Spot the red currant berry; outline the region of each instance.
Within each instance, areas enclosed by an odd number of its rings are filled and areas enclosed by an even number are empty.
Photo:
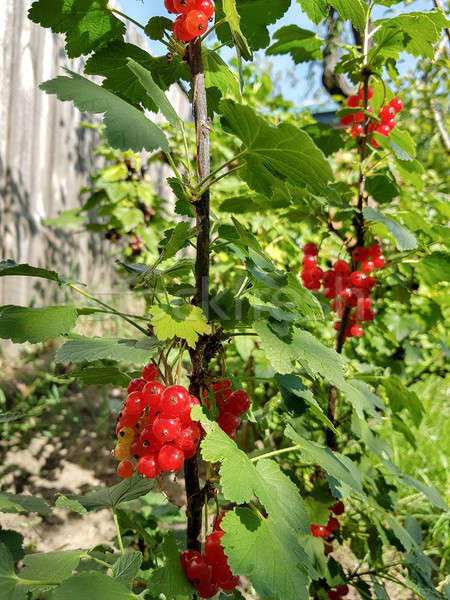
[[[302,264],[305,268],[306,269],[314,267],[316,264],[316,259],[314,255],[310,254],[306,254],[302,260]]]
[[[348,300],[352,297],[353,293],[351,288],[349,287],[344,287],[340,292],[339,294],[342,299],[346,301],[347,300]]]
[[[195,37],[196,37],[207,31],[208,23],[209,19],[203,12],[196,10],[190,10],[186,16],[186,20],[184,26],[187,33]]]
[[[213,582],[217,583],[222,588],[222,582],[226,582],[231,579],[233,575],[229,566],[226,562],[225,564],[213,565],[212,574],[212,578]]]
[[[130,456],[132,456],[137,459],[141,456],[142,449],[141,448],[139,441],[135,440],[130,446]]]
[[[239,583],[240,579],[239,576],[233,576],[232,578],[225,582],[220,583],[220,587],[225,591],[230,591],[236,588],[236,587]]]
[[[136,379],[132,379],[128,385],[127,390],[128,394],[133,393],[131,392],[141,391],[147,382],[143,379],[140,378]]]
[[[384,125],[386,125],[389,129],[391,132],[394,129],[396,124],[395,119],[390,119],[390,120],[385,122]]]
[[[375,148],[378,148],[380,145],[374,137],[373,136],[370,140],[371,145]]]
[[[349,266],[347,262],[343,260],[337,260],[334,265],[334,269],[335,273],[340,274],[345,274],[349,272]]]
[[[311,278],[304,280],[304,285],[307,289],[312,290],[319,290],[321,286],[320,280],[315,280]]]
[[[192,408],[196,405],[197,405],[201,404],[199,400],[194,396],[190,395],[186,406],[185,411],[180,417],[181,422],[183,426],[187,426],[191,424],[192,420],[190,415]]]
[[[388,125],[382,124],[376,127],[375,131],[380,134],[384,136],[388,136],[391,130]]]
[[[126,412],[131,415],[139,415],[143,412],[144,404],[141,392],[136,391],[128,395],[127,399],[125,404]]]
[[[367,254],[367,252],[365,248],[361,246],[358,246],[354,248],[352,252],[352,256],[353,260],[357,263],[361,262],[366,258]]]
[[[234,390],[229,397],[226,404],[227,411],[236,415],[240,415],[246,413],[250,407],[251,403],[248,393],[243,390]]]
[[[189,560],[185,560],[186,565],[185,572],[187,577],[194,585],[203,582],[207,583],[212,581],[212,568],[206,561],[204,557],[199,552],[198,555],[189,556]]]
[[[385,107],[384,105],[380,111],[379,116],[382,122],[383,123],[387,123],[386,122],[391,120],[395,115],[396,113],[393,107],[386,105]]]
[[[349,586],[346,584],[342,585],[337,586],[336,590],[340,596],[344,596],[348,595],[349,591]]]
[[[374,276],[368,276],[366,280],[366,286],[368,289],[372,289],[376,284],[377,282]]]
[[[329,507],[329,510],[338,516],[343,514],[345,511],[345,506],[343,502],[341,501],[336,502],[336,503]]]
[[[367,248],[369,256],[373,259],[381,255],[382,253],[382,249],[380,245],[376,243],[375,243],[370,246]]]
[[[336,297],[337,293],[336,288],[334,287],[327,287],[323,289],[324,296],[325,295],[328,299],[332,299]]]
[[[352,124],[354,122],[354,118],[353,114],[349,114],[349,115],[342,117],[340,117],[340,123],[345,127]]]
[[[193,8],[202,12],[206,15],[208,19],[212,18],[214,14],[214,6],[210,0],[196,0],[196,1]]]
[[[350,329],[350,336],[353,337],[362,337],[364,333],[364,329],[359,325],[352,325]]]
[[[401,111],[403,107],[403,103],[401,99],[399,98],[394,98],[390,101],[389,106],[390,106],[394,109],[396,114],[397,114]]]
[[[375,268],[383,268],[386,262],[385,258],[383,255],[379,255],[373,259],[373,263]]]
[[[177,418],[170,418],[159,415],[153,423],[152,427],[152,431],[156,439],[165,443],[173,441],[180,433],[181,429],[181,421]]]
[[[164,0],[164,4],[166,9],[169,13],[176,14],[178,11],[175,9],[174,4],[174,0]]]
[[[142,449],[147,453],[158,452],[164,443],[164,442],[156,438],[154,434],[151,426],[146,426],[142,431],[139,438],[139,442]]]
[[[178,417],[186,411],[189,405],[190,393],[183,387],[178,385],[169,386],[162,394],[160,405],[160,412],[163,417]]]
[[[117,472],[119,476],[123,479],[126,479],[131,478],[134,472],[134,467],[132,463],[127,460],[123,460],[118,464],[117,468]]]
[[[375,312],[371,310],[364,312],[364,317],[362,320],[366,322],[370,322],[374,319],[375,315]]]
[[[323,275],[323,283],[328,286],[330,285],[334,285],[336,279],[336,275],[335,271],[330,269],[330,270],[325,271]]]
[[[240,423],[240,418],[235,414],[229,412],[225,412],[219,417],[217,422],[223,431],[229,435],[236,430]]]
[[[358,92],[358,98],[361,103],[364,99],[364,89],[365,88],[361,87]],[[370,100],[373,96],[373,91],[372,87],[368,86],[368,99]]]
[[[328,590],[327,595],[328,593],[329,600],[341,600],[341,597],[339,593],[335,590]]]
[[[158,370],[157,370],[156,366],[150,363],[142,369],[142,378],[146,380],[147,381],[152,381],[158,378],[159,376]]]
[[[187,566],[195,559],[202,559],[201,553],[197,551],[190,549],[186,549],[180,556],[180,561],[183,568],[186,571]]]
[[[191,10],[192,10],[195,4],[195,0],[173,0],[173,3],[175,10],[176,13],[186,13]]]
[[[363,131],[363,127],[360,123],[356,123],[352,128],[350,134],[354,137],[362,135],[364,130]]]
[[[214,392],[217,392],[221,390],[230,389],[232,383],[228,380],[221,380],[214,383],[212,383],[211,388]]]
[[[350,95],[347,99],[346,103],[348,107],[355,107],[359,105],[359,100],[358,96],[354,95]]]
[[[173,27],[173,31],[175,36],[179,41],[186,42],[191,40],[194,36],[190,35],[186,30],[185,27],[186,15],[182,14],[177,17],[177,18],[174,22]]]
[[[160,466],[158,462],[156,454],[149,454],[141,457],[138,461],[138,472],[146,478],[152,479],[156,477],[160,474],[161,470]]]
[[[337,316],[342,316],[343,313],[345,309],[345,304],[341,298],[336,298],[331,305],[333,310],[339,315]]]
[[[308,255],[317,256],[318,252],[318,248],[317,248],[316,244],[312,243],[308,243],[304,246],[303,250],[305,255]]]
[[[220,541],[224,534],[222,531],[216,531],[207,536],[204,546],[204,552],[205,558],[208,563],[212,565],[219,565],[227,563],[227,559]]]
[[[311,532],[314,537],[319,537],[326,538],[330,537],[330,533],[328,529],[324,526],[322,525],[312,524],[311,527]]]
[[[184,462],[185,458],[184,454],[181,450],[170,444],[165,444],[161,449],[158,454],[158,462],[161,469],[168,472],[171,471],[178,471],[182,466]]]
[[[331,515],[326,526],[330,533],[332,533],[339,529],[339,522],[335,517],[331,517]]]
[[[195,588],[199,597],[204,599],[211,598],[217,594],[219,588],[218,585],[212,582],[205,581],[201,581],[200,583],[194,585]]]
[[[375,267],[374,263],[372,260],[368,259],[367,260],[363,260],[361,264],[361,271],[366,274],[370,273]]]
[[[134,441],[135,435],[134,430],[130,427],[121,427],[117,435],[119,442],[125,444],[130,444]]]
[[[350,283],[354,286],[358,288],[362,288],[365,284],[366,276],[363,272],[359,271],[355,271],[351,273],[350,278]]]
[[[339,331],[342,324],[342,321],[336,321],[333,326],[336,331]]]
[[[181,430],[177,437],[175,438],[174,445],[185,453],[189,453],[197,448],[201,437],[201,432],[199,427],[196,423],[192,423],[192,424],[185,428]]]

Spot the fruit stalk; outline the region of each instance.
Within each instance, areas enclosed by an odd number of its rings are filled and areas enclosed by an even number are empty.
[[[201,41],[199,37],[190,42],[187,51],[187,59],[191,75],[192,102],[196,133],[197,159],[197,173],[199,182],[210,174],[210,125],[207,112],[207,101],[202,56]],[[192,300],[193,305],[201,306],[205,314],[208,315],[209,289],[210,231],[210,193],[208,188],[194,203],[196,218],[197,244],[195,266],[195,294]],[[202,522],[202,512],[203,498],[200,488],[197,455],[185,461],[185,481],[187,501],[187,549],[201,551],[200,537]],[[190,352],[192,367],[192,373],[190,379],[190,393],[198,398],[202,398],[202,390],[205,386],[206,370],[204,355],[206,341],[203,336]]]

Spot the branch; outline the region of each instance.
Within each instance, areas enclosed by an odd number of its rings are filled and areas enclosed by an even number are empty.
[[[322,83],[330,95],[341,95],[347,97],[353,93],[352,87],[346,82],[345,77],[341,74],[336,74],[335,69],[339,61],[338,50],[337,44],[339,41],[342,30],[343,23],[333,8],[330,8],[327,19],[327,31],[326,44],[323,53],[323,64]]]
[[[195,38],[189,45],[187,52],[187,59],[191,75],[192,98],[196,132],[198,181],[201,181],[210,175],[210,144],[209,140],[210,126],[207,111],[207,102],[205,84],[205,78],[202,61],[201,39]],[[197,244],[195,266],[195,294],[192,300],[193,305],[201,306],[207,315],[209,296],[209,263],[210,241],[210,198],[209,189],[206,190],[194,205],[196,213]],[[200,537],[202,520],[203,495],[200,488],[197,455],[185,461],[184,467],[187,502],[187,548],[201,551]],[[198,341],[194,349],[190,350],[192,369],[189,392],[197,397],[201,398],[206,378],[206,368],[204,355],[208,340],[208,336],[202,336]]]

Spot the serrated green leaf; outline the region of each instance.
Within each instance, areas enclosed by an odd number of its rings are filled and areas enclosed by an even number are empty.
[[[27,554],[23,560],[23,566],[19,573],[22,580],[39,581],[51,581],[60,582],[70,577],[79,564],[81,557],[85,554],[85,550],[71,550],[67,551],[60,551],[45,553]]]
[[[310,533],[309,522],[303,501],[295,485],[281,470],[277,463],[271,460],[263,459],[259,460],[255,466],[245,453],[238,448],[235,442],[221,430],[217,423],[208,420],[199,408],[191,413],[194,418],[199,418],[207,434],[201,444],[202,454],[206,461],[221,463],[220,471],[222,491],[226,499],[240,504],[251,501],[255,495],[264,506],[269,515],[276,516],[279,521],[285,523],[287,528],[300,533]]]
[[[149,587],[154,595],[164,594],[164,597],[168,600],[187,600],[191,598],[193,593],[193,589],[186,576],[180,562],[180,553],[177,546],[174,533],[169,533],[165,538],[163,544],[163,548],[165,559],[165,565],[152,573],[149,582]]]
[[[384,204],[388,204],[394,200],[399,195],[400,191],[392,177],[387,174],[377,173],[377,174],[366,177],[366,188],[368,193],[375,199],[377,203]]]
[[[46,516],[51,514],[51,511],[46,502],[42,498],[38,498],[30,495],[16,495],[4,492],[0,492],[0,512],[11,513],[22,513],[35,512],[41,515]]]
[[[53,218],[44,220],[43,224],[46,226],[63,227],[75,228],[80,226],[84,221],[84,217],[79,215],[80,209],[78,208],[74,208],[65,211],[61,213],[58,217]]]
[[[86,494],[82,495],[71,494],[65,497],[70,501],[74,500],[90,511],[99,510],[105,508],[115,508],[121,503],[133,500],[147,494],[153,488],[155,483],[153,480],[142,478],[135,474],[132,478],[126,479],[111,487],[102,487]]]
[[[306,439],[297,433],[292,426],[288,425],[285,431],[286,436],[299,445],[299,451],[303,461],[319,465],[325,471],[333,496],[345,498],[354,490],[364,497],[365,495],[362,488],[361,475],[355,464],[347,457],[337,452],[333,452],[328,448]]]
[[[171,31],[173,27],[173,21],[172,21],[166,17],[158,16],[151,18],[145,27],[144,32],[150,39],[162,41],[165,30]]]
[[[226,533],[221,539],[232,572],[247,576],[250,580],[259,597],[277,600],[306,600],[310,597],[308,591],[311,567],[307,556],[300,544],[297,536],[282,522],[272,516],[265,519],[260,518],[247,508],[238,508],[232,511],[228,511],[221,523],[222,528]]]
[[[397,248],[401,251],[409,250],[417,248],[417,240],[415,236],[405,228],[395,221],[376,211],[370,207],[364,207],[363,212],[364,218],[368,220],[383,223],[394,238],[396,242]]]
[[[17,583],[17,579],[14,570],[13,558],[4,543],[0,542],[0,597],[4,600],[14,600],[15,596],[15,590]]]
[[[163,340],[177,336],[178,337],[185,340],[190,347],[194,347],[200,335],[211,333],[211,328],[203,314],[201,308],[188,304],[182,304],[180,305],[158,305],[152,306],[149,310],[152,316],[151,321],[158,339]]]
[[[423,180],[424,168],[419,161],[415,160],[409,160],[405,161],[395,157],[395,164],[398,172],[401,178],[409,182],[413,185],[421,192],[424,188],[424,182]]]
[[[186,246],[186,242],[192,235],[188,235],[191,231],[191,227],[190,223],[186,221],[181,221],[170,232],[170,236],[167,243],[164,247],[158,260],[159,263],[175,256],[178,251]]]
[[[31,266],[27,264],[17,264],[12,260],[0,261],[0,277],[5,276],[22,276],[42,278],[54,281],[62,286],[63,282],[58,273],[54,271]]]
[[[165,135],[162,130],[145,116],[143,112],[102,87],[67,69],[70,77],[61,76],[41,84],[40,88],[48,94],[55,94],[61,101],[72,101],[79,110],[95,114],[104,113],[103,121],[105,126],[105,134],[110,145],[124,151],[131,150],[138,152],[144,149],[151,151],[161,148],[164,152],[169,152],[169,145]]]
[[[218,54],[212,50],[204,50],[202,52],[202,59],[205,72],[205,84],[206,88],[216,87],[220,91],[221,97],[230,97],[239,100],[241,99],[241,94],[239,81],[235,75],[228,66]]]
[[[180,119],[165,94],[161,89],[154,81],[150,72],[138,63],[132,59],[129,59],[127,64],[129,69],[134,73],[149,96],[153,101],[157,107],[166,118],[171,125],[176,128],[180,127]]]
[[[277,41],[270,46],[266,51],[266,55],[278,55],[289,54],[296,65],[307,61],[322,60],[322,52],[321,48],[324,41],[316,36],[314,32],[303,29],[295,25],[289,25],[283,27],[274,33],[274,37]]]
[[[142,553],[138,551],[130,551],[119,557],[112,567],[113,578],[130,590],[134,580],[141,566],[143,558]]]
[[[91,600],[95,597],[95,600],[136,600],[137,597],[120,583],[112,578],[97,572],[85,572],[76,575],[64,581],[53,593],[52,600]]]
[[[35,343],[61,336],[70,332],[75,326],[78,316],[77,310],[73,307],[67,306],[55,306],[39,308],[31,308],[16,306],[5,306],[0,309],[0,338],[9,339],[16,343],[22,343],[26,341],[31,343]]]
[[[119,222],[120,220],[121,226],[125,231],[130,232],[136,228],[139,224],[144,223],[144,215],[142,210],[133,207],[123,206],[114,206],[111,213]]]
[[[368,10],[367,4],[362,0],[328,0],[330,5],[334,7],[343,19],[350,19],[355,28],[356,28],[363,32],[364,30],[366,19],[366,14]]]
[[[450,253],[439,251],[434,251],[421,259],[420,263],[416,267],[421,277],[428,285],[432,286],[438,283],[450,281]]]
[[[236,7],[236,0],[218,0],[216,7],[216,20],[218,19],[225,18],[228,25],[231,31],[232,37],[240,55],[247,60],[252,60],[253,56],[246,39],[240,28],[241,18]]]
[[[109,366],[107,367],[88,367],[80,371],[76,371],[71,374],[85,386],[96,385],[105,385],[110,384],[121,387],[126,387],[130,381],[130,377],[121,371],[116,367]]]
[[[379,144],[384,148],[392,151],[399,160],[406,161],[412,161],[416,154],[416,146],[412,138],[408,132],[400,130],[396,127],[387,137],[376,132],[374,134],[375,138]]]
[[[324,154],[326,156],[333,154],[343,146],[345,138],[345,134],[343,130],[327,124],[319,122],[317,122],[305,126],[302,128],[311,138],[316,145]]]
[[[391,408],[394,413],[398,414],[402,409],[406,409],[409,413],[416,427],[420,425],[424,412],[423,406],[416,393],[405,385],[398,377],[392,376],[379,380],[384,389]]]
[[[236,0],[237,9],[241,18],[241,29],[248,42],[251,49],[256,50],[267,47],[270,43],[269,26],[277,22],[277,20],[282,18],[290,6],[290,0],[272,0],[269,4],[264,0]]]
[[[24,538],[22,534],[14,530],[8,530],[0,528],[0,546],[3,544],[8,550],[14,562],[17,562],[23,558],[24,554],[23,546]],[[0,570],[0,581],[1,579],[1,568]],[[1,561],[1,552],[0,554],[0,563]],[[0,592],[1,590],[1,582],[0,584]]]
[[[250,107],[237,104],[229,100],[225,100],[220,103],[220,111],[223,116],[222,121],[225,128],[235,134],[243,143],[246,151],[245,160],[245,167],[241,169],[240,173],[249,186],[257,192],[266,194],[278,187],[282,181],[301,187],[307,186],[316,194],[326,194],[326,184],[334,178],[330,166],[323,154],[304,131],[290,124],[283,123],[276,127],[271,126],[268,121],[256,114]]]
[[[125,33],[125,24],[112,13],[108,6],[108,0],[63,0],[59,2],[52,0],[38,0],[32,4],[28,14],[29,18],[43,27],[49,27],[55,33],[64,33],[66,37],[66,50],[70,59],[82,55],[86,55],[104,46],[113,40],[122,39]]]
[[[148,363],[152,355],[153,351],[157,348],[159,343],[157,339],[153,337],[140,340],[115,338],[79,338],[67,341],[57,352],[55,359],[57,363],[68,362],[80,363],[85,361],[89,362],[102,359],[112,360],[137,365],[143,365]]]
[[[316,25],[320,23],[328,14],[329,6],[328,0],[296,0],[301,6],[302,9],[306,14]]]
[[[70,499],[66,496],[62,494],[59,494],[56,501],[55,506],[59,508],[62,508],[76,512],[79,514],[86,514],[88,511],[81,503],[74,499]]]

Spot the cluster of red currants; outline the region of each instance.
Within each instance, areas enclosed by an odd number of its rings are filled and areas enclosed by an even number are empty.
[[[249,408],[251,403],[248,394],[243,390],[230,390],[231,384],[229,380],[223,380],[211,385],[211,389],[214,395],[215,401],[219,411],[219,416],[217,421],[222,430],[230,436],[234,441],[236,438],[236,431],[241,422],[240,415],[244,414]],[[203,394],[207,404],[209,404],[207,397],[208,393],[206,389]]]
[[[195,454],[201,437],[200,427],[191,420],[190,413],[193,406],[200,403],[198,399],[190,394],[184,387],[177,385],[166,387],[158,381],[159,375],[155,366],[151,364],[142,369],[142,378],[132,380],[128,386],[128,396],[118,416],[116,431],[118,442],[114,450],[114,456],[120,461],[117,470],[120,477],[129,478],[134,474],[136,463],[138,472],[146,478],[154,478],[164,471],[178,471],[186,460]]]
[[[325,539],[329,538],[339,527],[339,522],[334,515],[339,516],[344,513],[345,509],[343,502],[339,501],[329,507],[330,514],[328,522],[326,526],[324,525],[311,524],[311,532],[314,537],[319,537]]]
[[[379,114],[380,122],[371,119],[368,125],[368,133],[376,132],[387,137],[394,128],[396,124],[395,120],[395,116],[402,110],[403,106],[401,99],[397,98],[393,98],[389,104],[385,105],[380,109]],[[357,112],[340,118],[340,123],[344,126],[351,126],[350,134],[355,137],[364,134],[363,124],[364,116],[363,112]],[[361,88],[357,95],[352,95],[347,98],[347,107],[355,108],[363,106],[363,89]],[[368,89],[368,99],[370,100],[373,95],[373,91],[370,86]],[[379,146],[378,142],[371,136],[371,144],[375,147]],[[372,113],[372,109],[369,105],[368,110]]]
[[[337,586],[336,589],[334,589],[328,590],[328,596],[330,600],[341,600],[341,598],[346,596],[349,592],[349,586],[346,584],[345,584]]]
[[[221,544],[220,540],[224,533],[220,526],[221,521],[226,511],[222,511],[214,526],[214,532],[207,536],[205,541],[203,554],[194,550],[186,550],[181,554],[180,559],[183,568],[187,577],[197,591],[199,598],[211,598],[218,592],[219,588],[225,591],[231,591],[239,584],[239,576],[234,576],[227,562],[227,557]]]
[[[375,243],[366,248],[358,246],[352,251],[353,266],[358,267],[352,270],[352,266],[344,260],[338,260],[334,263],[333,268],[324,272],[316,263],[318,250],[316,245],[312,243],[307,243],[304,248],[303,269],[301,275],[304,286],[311,290],[319,290],[323,284],[323,292],[326,297],[333,300],[332,307],[339,317],[342,317],[346,308],[350,309],[347,325],[344,336],[344,340],[350,337],[360,337],[364,334],[364,330],[360,323],[373,321],[375,314],[371,307],[370,291],[377,283],[376,278],[370,275],[374,270],[383,268],[386,262],[380,245]],[[334,326],[338,332],[341,327],[341,321],[337,321]]]
[[[180,41],[187,42],[206,32],[209,20],[213,17],[214,11],[214,6],[210,0],[164,0],[165,8],[171,13],[180,15],[176,19],[173,26],[173,31],[176,38]]]

